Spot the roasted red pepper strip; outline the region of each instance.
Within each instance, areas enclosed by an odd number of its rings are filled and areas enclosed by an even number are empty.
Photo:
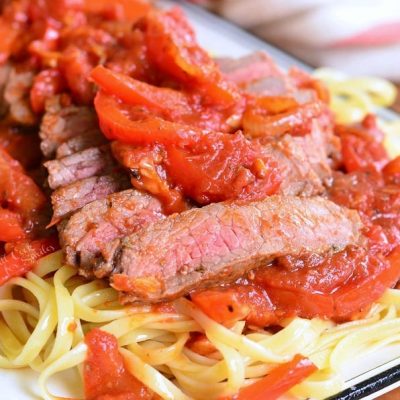
[[[239,394],[232,397],[232,400],[276,400],[296,385],[300,383],[313,373],[319,369],[308,359],[301,355],[297,355],[289,362],[281,365],[272,370],[268,375],[251,385],[240,389]]]
[[[92,80],[97,84],[106,92],[117,97],[126,104],[135,105],[140,105],[161,111],[166,111],[170,114],[174,114],[190,113],[191,111],[188,101],[188,97],[180,91],[167,88],[159,88],[138,80],[131,78],[127,75],[115,72],[102,66],[98,66],[92,70],[91,75]]]
[[[106,137],[111,140],[115,139],[127,143],[136,145],[157,144],[172,145],[176,144],[185,145],[196,143],[200,139],[203,134],[201,130],[185,125],[163,120],[163,119],[145,114],[140,115],[135,119],[130,118],[129,111],[126,111],[122,105],[117,99],[100,91],[96,96],[94,103],[98,115],[101,128]]]
[[[39,259],[59,249],[58,239],[54,237],[32,241],[22,241],[15,244],[10,252],[0,259],[0,286],[9,280],[14,277],[22,276],[31,270]]]

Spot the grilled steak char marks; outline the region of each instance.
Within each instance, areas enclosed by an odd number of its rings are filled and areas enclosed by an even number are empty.
[[[233,281],[250,270],[265,265],[277,257],[285,255],[297,256],[310,252],[322,253],[339,250],[358,241],[361,224],[358,213],[341,207],[327,200],[318,197],[305,199],[287,196],[271,196],[263,201],[240,205],[235,203],[217,203],[173,215],[121,240],[105,260],[101,269],[113,272],[112,280],[116,289],[128,291],[122,301],[155,302],[173,299],[187,293],[192,289]]]
[[[119,245],[115,240],[139,230],[151,223],[164,218],[161,203],[153,197],[133,189],[112,194],[101,200],[95,201],[87,205],[73,215],[63,228],[60,234],[60,239],[64,247],[67,263],[81,267],[80,273],[86,276],[94,275],[101,277],[108,275],[111,271],[106,264],[98,264],[103,259],[109,257],[108,252],[113,250],[114,244]]]

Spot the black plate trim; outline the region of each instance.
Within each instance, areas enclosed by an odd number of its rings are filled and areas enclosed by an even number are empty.
[[[326,400],[360,400],[385,388],[392,385],[400,380],[400,365],[397,365],[372,377],[353,386],[343,391],[336,395],[330,397]]]

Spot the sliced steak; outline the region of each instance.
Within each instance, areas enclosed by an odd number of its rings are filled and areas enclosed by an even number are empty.
[[[52,189],[55,189],[89,177],[102,175],[110,172],[117,167],[116,161],[113,158],[109,145],[103,145],[105,146],[90,148],[79,152],[59,159],[49,161],[44,164],[48,171],[49,175],[48,179],[49,185]]]
[[[285,195],[311,196],[323,193],[325,189],[325,185],[332,175],[324,133],[316,122],[310,134],[303,136],[297,136],[285,135],[277,140],[271,139],[265,141],[263,149],[265,155],[274,160],[277,164],[282,177],[282,181],[279,193]]]
[[[308,161],[319,178],[325,183],[332,177],[331,161],[329,157],[332,153],[333,143],[335,140],[331,131],[323,128],[318,120],[314,120],[310,134],[300,137],[292,137],[294,143],[302,149]]]
[[[103,263],[99,266],[99,271],[112,271],[112,284],[117,290],[124,291],[123,302],[157,302],[172,299],[188,293],[192,289],[232,281],[253,268],[263,266],[277,257],[287,255],[298,256],[309,252],[320,253],[339,250],[359,240],[361,223],[357,212],[346,209],[320,197],[306,198],[279,196],[271,196],[263,201],[246,204],[224,203],[217,203],[170,216],[120,240],[119,245],[111,244]]]
[[[117,173],[103,176],[87,178],[58,189],[54,191],[51,197],[53,208],[53,216],[52,223],[54,224],[63,219],[69,216],[75,211],[81,208],[90,202],[101,199],[112,193],[129,188],[130,184],[128,176],[123,173]]]
[[[108,141],[100,131],[94,130],[81,135],[78,135],[69,139],[58,147],[56,151],[56,158],[62,158],[92,147],[97,147],[106,144]]]
[[[37,122],[36,117],[30,106],[30,89],[33,83],[35,72],[30,69],[23,67],[12,67],[8,77],[7,83],[4,92],[4,99],[8,106],[9,116],[13,122],[23,125],[33,125]]]
[[[90,134],[94,131],[99,131],[97,117],[94,110],[88,107],[69,105],[63,106],[61,96],[54,96],[46,102],[46,112],[43,117],[39,134],[42,140],[41,145],[41,149],[44,155],[49,158],[53,157],[58,147],[67,140],[78,135]]]
[[[250,93],[269,95],[274,96],[287,94],[289,92],[293,92],[293,88],[288,77],[266,53],[259,51],[236,59],[230,58],[217,58],[216,60],[221,70],[227,78],[231,80],[240,86],[246,91]]]
[[[101,262],[105,257],[109,257],[110,248],[115,240],[137,231],[154,222],[164,218],[161,203],[152,196],[133,189],[112,194],[101,200],[95,201],[87,205],[73,215],[60,233],[60,240],[64,247],[65,257],[68,264],[80,267],[80,273],[86,276],[93,276],[93,271],[98,278],[110,274],[109,266]]]

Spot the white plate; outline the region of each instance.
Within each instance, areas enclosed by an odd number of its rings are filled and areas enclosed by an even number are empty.
[[[167,7],[178,4],[182,6],[186,11],[196,30],[200,43],[213,55],[237,57],[259,50],[267,51],[285,70],[293,64],[310,71],[310,67],[270,45],[236,27],[231,24],[181,1],[174,2],[165,0],[158,2],[161,7]],[[354,387],[365,381],[395,366],[400,365],[400,344],[396,346],[391,346],[374,353],[365,356],[346,366],[343,372],[346,382],[346,388]],[[0,400],[27,400],[40,399],[37,383],[37,373],[27,369],[20,370],[0,370]],[[60,396],[82,398],[82,388],[77,371],[69,371],[54,378],[50,388],[53,392]],[[396,379],[384,385],[380,385],[372,379],[366,395],[353,396],[343,395],[339,400],[373,399],[386,392],[400,386],[400,381]],[[392,112],[384,113],[385,118],[391,119],[395,117]]]

